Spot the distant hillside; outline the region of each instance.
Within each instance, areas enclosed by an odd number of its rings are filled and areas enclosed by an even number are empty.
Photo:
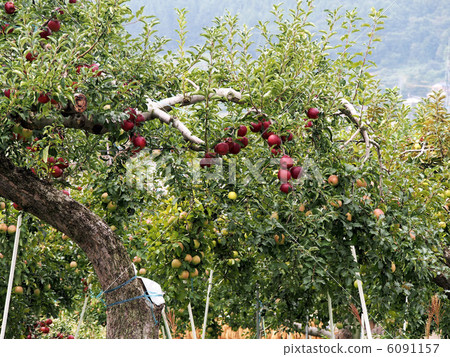
[[[320,28],[325,24],[324,9],[343,5],[342,11],[350,10],[356,7],[360,16],[366,20],[371,7],[385,9],[386,20],[384,29],[379,32],[383,42],[378,44],[372,59],[378,66],[376,71],[385,86],[391,87],[396,86],[400,87],[404,96],[425,96],[433,84],[445,82],[448,63],[450,31],[450,1],[446,0],[425,1],[421,0],[362,0],[358,1],[344,0],[337,1],[315,0],[316,10],[310,19]],[[161,22],[158,27],[159,35],[177,39],[176,31],[177,25],[174,8],[185,8],[190,11],[187,17],[189,34],[187,45],[199,44],[202,40],[199,35],[204,27],[210,26],[214,17],[223,15],[227,10],[234,14],[239,14],[240,22],[253,27],[259,21],[265,21],[271,19],[270,11],[275,0],[251,0],[231,2],[225,2],[221,0],[165,0],[130,0],[130,7],[135,10],[145,5],[145,14],[155,15]],[[295,8],[296,0],[285,0],[283,8]],[[140,28],[134,27],[130,32],[137,32]],[[173,42],[168,48],[174,48],[177,44]]]

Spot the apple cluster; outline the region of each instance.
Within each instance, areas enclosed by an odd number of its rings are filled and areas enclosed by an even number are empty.
[[[31,327],[28,328],[28,334],[25,339],[34,339],[39,338],[42,336],[47,336],[50,332],[50,327],[53,323],[52,318],[51,320],[50,318],[45,320],[34,323],[33,326],[34,331],[33,332]],[[66,338],[62,332],[59,332],[52,338],[57,339],[74,339],[74,335],[67,335],[67,337]]]
[[[206,152],[204,158],[200,161],[200,165],[202,168],[209,167],[213,164],[215,159],[217,155],[223,156],[229,154],[238,155],[242,148],[247,147],[249,141],[246,135],[248,130],[245,125],[240,125],[238,129],[225,128],[226,131],[231,130],[231,136],[223,139],[222,142],[216,144],[214,148],[214,153],[210,152]],[[234,130],[236,133],[237,138],[233,139]]]
[[[0,222],[0,234],[5,234],[12,235],[16,233],[17,227],[14,225],[7,225],[7,224],[2,222],[1,224]],[[0,202],[0,211],[2,211],[6,209],[6,203],[4,202]],[[12,205],[14,209],[18,210],[19,211],[23,209],[18,205],[15,203],[12,204]]]
[[[58,178],[62,176],[65,169],[69,167],[69,165],[68,161],[63,158],[59,157],[61,158],[56,159],[53,157],[48,157],[47,162],[48,167],[49,165],[49,172],[54,178]]]
[[[280,191],[287,194],[292,191],[293,187],[289,181],[292,179],[297,179],[301,176],[303,169],[299,166],[294,166],[294,162],[292,158],[288,155],[283,155],[280,160],[280,168],[278,172],[278,178],[281,183],[280,187]]]
[[[124,131],[134,133],[129,137],[134,147],[133,153],[136,153],[146,147],[147,143],[145,138],[134,130],[147,120],[145,118],[142,114],[138,114],[136,108],[128,107],[124,113],[128,114],[128,118],[121,123],[121,127]]]

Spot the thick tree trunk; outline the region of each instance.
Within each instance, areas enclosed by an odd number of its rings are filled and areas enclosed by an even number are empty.
[[[134,270],[129,256],[119,237],[115,234],[104,221],[84,206],[55,188],[50,183],[39,179],[28,170],[16,166],[0,151],[0,196],[10,200],[21,206],[24,210],[51,225],[61,232],[69,236],[85,253],[93,266],[104,291],[115,287],[125,282],[134,276]],[[159,331],[160,311],[154,307],[153,314],[149,302],[145,298],[139,299],[109,307],[107,311],[107,338],[158,338]],[[138,296],[144,294],[144,287],[138,278],[129,284],[111,293],[103,295],[103,299],[109,304]],[[158,321],[157,326],[154,321],[153,315]]]

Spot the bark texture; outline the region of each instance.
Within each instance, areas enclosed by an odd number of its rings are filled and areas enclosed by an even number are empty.
[[[104,291],[115,287],[135,276],[131,260],[120,239],[104,221],[87,208],[55,188],[51,183],[42,180],[33,175],[29,170],[17,167],[0,151],[0,196],[15,202],[24,210],[69,236],[85,253],[93,266]],[[146,299],[142,298],[133,301],[109,307],[107,311],[107,338],[158,338],[160,314],[155,305],[153,313],[158,321],[157,327],[154,321],[150,304]],[[138,278],[129,284],[117,290],[102,297],[108,304],[139,296],[144,294],[144,287]]]

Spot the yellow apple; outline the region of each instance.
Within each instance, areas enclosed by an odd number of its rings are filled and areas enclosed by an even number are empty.
[[[171,263],[172,268],[176,269],[180,268],[182,264],[180,260],[178,259],[173,259]]]

